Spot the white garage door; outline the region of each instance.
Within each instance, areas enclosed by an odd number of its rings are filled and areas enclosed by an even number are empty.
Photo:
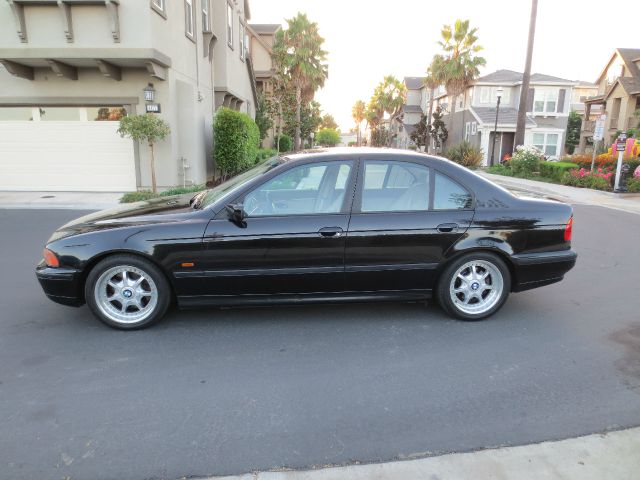
[[[0,107],[0,190],[41,191],[130,191],[136,189],[134,152],[132,139],[123,138],[117,133],[118,119],[125,111],[120,107]]]

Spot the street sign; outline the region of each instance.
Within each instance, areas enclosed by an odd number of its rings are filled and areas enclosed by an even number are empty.
[[[146,112],[149,113],[161,113],[161,105],[158,103],[149,103],[147,104],[146,105]]]
[[[600,115],[598,119],[596,120],[593,138],[596,141],[603,140],[604,136],[604,128],[606,119],[606,115]]]

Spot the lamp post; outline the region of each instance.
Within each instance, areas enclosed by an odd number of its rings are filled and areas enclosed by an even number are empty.
[[[495,146],[497,138],[497,128],[499,112],[500,105],[503,92],[502,86],[497,88],[496,94],[497,100],[496,109],[496,113],[494,129],[494,134],[492,146],[491,155],[489,163],[490,166],[494,164],[494,160]]]

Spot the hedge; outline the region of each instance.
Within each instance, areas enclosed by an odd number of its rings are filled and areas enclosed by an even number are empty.
[[[288,152],[292,150],[293,146],[293,140],[289,135],[283,134],[279,136],[279,143],[277,137],[274,141],[274,148],[279,145],[279,151],[282,152]]]
[[[216,165],[224,176],[232,175],[247,169],[255,164],[260,141],[260,135],[258,127],[254,120],[246,114],[224,107],[217,111],[214,124],[214,136],[215,140],[214,155]]]
[[[561,181],[563,177],[565,172],[569,172],[570,170],[578,168],[577,164],[570,162],[548,162],[544,161],[539,163],[539,171],[541,176],[544,177],[551,178],[557,181]]]

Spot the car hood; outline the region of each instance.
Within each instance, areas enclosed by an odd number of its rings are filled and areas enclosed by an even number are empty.
[[[193,193],[170,196],[122,205],[111,209],[95,212],[76,219],[62,226],[54,232],[49,242],[73,235],[109,229],[133,226],[140,226],[152,224],[182,221],[191,216],[196,211],[191,207],[190,200],[194,197]]]

